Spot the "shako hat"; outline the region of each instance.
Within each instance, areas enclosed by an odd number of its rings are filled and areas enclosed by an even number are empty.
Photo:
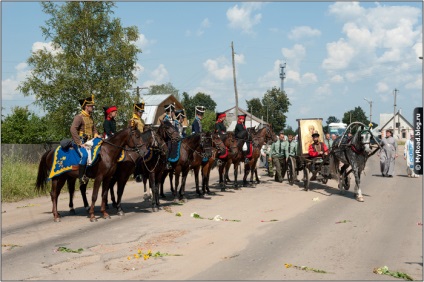
[[[168,104],[164,105],[164,108],[166,112],[175,111],[175,103],[170,103],[172,104]]]
[[[91,95],[91,97],[88,97],[84,99],[80,99],[79,102],[82,108],[83,107],[89,105],[95,105],[94,99],[94,95]]]
[[[113,112],[113,111],[117,111],[117,107],[115,106],[106,106],[104,107],[103,108],[106,115],[107,115]]]
[[[216,115],[216,120],[217,120],[221,118],[226,117],[226,113],[224,112],[217,112]]]
[[[136,103],[133,105],[134,111],[139,112],[144,112],[145,104],[144,100],[143,99],[140,103]]]
[[[196,115],[203,115],[205,111],[205,107],[203,106],[195,106]]]
[[[177,120],[181,115],[184,119],[185,116],[186,118],[185,113],[183,109],[181,110],[179,110],[175,111],[176,116]]]

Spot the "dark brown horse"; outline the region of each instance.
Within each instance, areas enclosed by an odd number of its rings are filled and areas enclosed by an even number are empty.
[[[224,168],[226,168],[227,162],[229,162],[235,157],[239,155],[240,150],[238,146],[238,141],[235,137],[233,132],[227,132],[229,133],[219,135],[220,137],[226,147],[226,151],[217,154],[216,161],[217,166],[218,164],[219,178],[219,183],[221,187],[221,191],[225,191],[227,181],[231,181],[228,176],[228,171]],[[215,164],[214,162],[212,169]]]
[[[141,167],[142,175],[144,175],[144,183],[149,179],[151,188],[157,186],[161,177],[160,173],[163,172],[164,164],[164,160],[167,153],[167,148],[163,139],[152,129],[149,129],[141,133],[142,140],[148,151],[144,156],[137,153],[129,151],[126,154],[124,161],[118,163],[115,173],[110,182],[110,191],[113,207],[117,208],[118,215],[125,215],[124,211],[122,210],[121,201],[125,186],[129,178],[133,173],[137,162]],[[158,206],[158,201],[155,200],[158,198],[158,193],[152,193],[153,197],[152,206],[154,212]],[[117,201],[115,198],[113,187],[117,182]],[[144,186],[144,191],[146,194],[146,183]]]
[[[89,211],[90,217],[90,221],[97,221],[94,215],[94,208],[100,186],[102,183],[102,197],[101,212],[104,218],[110,218],[105,209],[107,194],[109,187],[109,182],[115,171],[117,162],[122,150],[133,150],[145,155],[146,150],[143,146],[142,140],[140,137],[140,131],[129,128],[119,131],[119,132],[109,139],[103,141],[99,157],[95,164],[87,169],[87,176],[94,179],[94,186],[92,196],[92,203]],[[54,217],[54,221],[59,222],[60,216],[57,210],[57,201],[62,187],[68,179],[74,179],[78,178],[78,171],[72,170],[52,178],[51,196],[53,206],[52,211]],[[47,186],[48,174],[52,167],[54,150],[50,150],[43,155],[40,161],[36,185],[37,191],[45,190]],[[71,180],[68,185],[72,184],[75,185],[75,180]],[[124,149],[126,145],[130,149]]]
[[[206,138],[207,140],[211,139],[212,145],[212,153],[211,157],[207,158],[203,158],[200,154],[195,154],[192,163],[191,161],[190,169],[193,169],[195,177],[196,192],[199,196],[203,196],[206,193],[210,194],[209,185],[209,180],[210,172],[215,161],[217,153],[218,154],[226,152],[226,148],[220,137],[217,133],[212,133],[206,132]],[[199,185],[199,172],[200,168],[202,171],[202,192],[200,192]]]
[[[247,185],[247,177],[251,172],[251,177],[250,182],[253,183],[253,176],[255,173],[256,181],[259,185],[260,181],[257,172],[257,161],[260,156],[260,150],[264,144],[270,141],[274,142],[278,140],[271,127],[271,126],[265,125],[255,133],[255,131],[251,131],[248,133],[252,134],[252,151],[253,149],[252,155],[249,159],[249,162],[245,163],[245,173],[243,179],[243,186],[246,187]]]
[[[172,169],[165,171],[162,178],[162,182],[160,194],[164,197],[163,190],[163,184],[167,175],[170,174],[170,178],[175,174],[175,189],[171,186],[171,190],[174,197],[174,201],[181,200],[186,200],[185,193],[185,187],[186,179],[191,167],[191,164],[196,154],[203,158],[210,158],[212,155],[212,146],[211,137],[207,138],[205,133],[197,133],[180,140],[179,157],[175,162],[171,162]],[[179,190],[178,190],[180,179],[181,174],[181,185]]]

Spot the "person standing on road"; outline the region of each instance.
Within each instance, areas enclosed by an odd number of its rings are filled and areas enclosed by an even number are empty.
[[[331,150],[332,145],[333,143],[333,139],[331,139],[330,134],[331,133],[326,133],[325,136],[324,142],[328,149]]]
[[[288,137],[288,141],[287,139],[285,149],[286,165],[287,163],[288,165],[288,160],[290,156],[296,156],[297,154],[297,143],[294,139],[293,141],[293,135],[289,134]],[[295,171],[293,171],[294,180],[297,181],[298,181],[297,176],[297,172]],[[296,161],[295,159],[292,160]],[[296,168],[291,168],[294,169]],[[287,169],[287,165],[286,166]]]
[[[283,131],[280,131],[279,136],[279,140],[272,144],[271,154],[272,158],[274,164],[276,169],[275,180],[281,183],[283,182],[284,177],[286,170],[285,145],[286,146],[284,139],[284,135]]]
[[[415,178],[419,176],[414,173],[414,134],[412,131],[410,134],[410,139],[406,141],[404,149],[404,159],[406,160],[407,170],[408,177],[413,177]]]
[[[267,144],[266,146],[267,146],[266,150],[266,154],[268,161],[268,176],[270,177],[274,177],[274,169],[273,162],[271,154],[272,144],[270,145]]]
[[[398,157],[397,152],[397,142],[393,136],[392,135],[392,131],[390,130],[386,130],[386,137],[381,140],[381,145],[385,154],[385,157],[383,165],[382,176],[385,177],[393,177],[394,170],[395,166],[395,159]],[[381,162],[381,157],[380,160]]]

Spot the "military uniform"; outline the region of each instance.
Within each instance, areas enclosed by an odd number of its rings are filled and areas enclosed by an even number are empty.
[[[175,106],[172,102],[171,104],[164,105],[165,113],[164,113],[160,116],[159,116],[157,124],[159,125],[162,123],[160,122],[168,121],[173,124],[172,112],[176,111],[175,110]]]
[[[145,123],[144,121],[141,117],[143,112],[144,112],[144,108],[145,104],[143,100],[141,103],[135,104],[133,106],[134,111],[133,116],[130,120],[128,125],[134,128],[137,128],[140,132],[144,132]]]
[[[194,120],[192,124],[192,134],[199,133],[203,132],[202,131],[202,128],[201,119],[203,116],[205,111],[205,107],[203,106],[196,106],[195,109],[195,113],[196,115]]]
[[[111,117],[110,114],[115,111],[117,111],[117,107],[116,106],[113,106],[109,107],[103,107],[103,108],[105,112],[105,119],[103,123],[103,130],[104,128],[103,138],[109,138],[115,134],[116,132],[116,122],[115,118]]]
[[[174,121],[174,126],[177,130],[179,133],[181,138],[185,138],[186,136],[186,134],[182,123],[185,117],[184,112],[184,110],[178,110],[174,113],[176,114],[176,118]]]
[[[226,126],[224,124],[224,120],[226,116],[226,113],[224,112],[219,112],[221,113],[216,113],[216,117],[215,132],[216,133],[222,134],[226,133]]]
[[[276,169],[276,173],[275,177],[278,182],[282,182],[284,178],[286,170],[286,157],[285,153],[287,145],[287,141],[281,140],[279,139],[271,145],[271,156]]]
[[[79,100],[79,102],[81,105],[82,109],[81,113],[75,116],[72,124],[70,130],[73,142],[73,147],[79,154],[81,158],[79,165],[79,174],[80,184],[85,184],[88,180],[85,176],[85,172],[87,164],[88,158],[88,154],[87,149],[80,146],[89,140],[96,137],[99,137],[98,132],[90,113],[86,111],[85,106],[94,106],[94,95],[91,96],[85,99]]]

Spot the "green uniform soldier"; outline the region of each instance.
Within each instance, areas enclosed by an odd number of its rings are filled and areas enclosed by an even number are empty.
[[[286,169],[286,165],[285,146],[286,148],[288,142],[284,141],[284,134],[282,130],[279,134],[279,140],[272,144],[271,152],[271,156],[276,169],[275,180],[281,183],[283,180],[285,175]]]

